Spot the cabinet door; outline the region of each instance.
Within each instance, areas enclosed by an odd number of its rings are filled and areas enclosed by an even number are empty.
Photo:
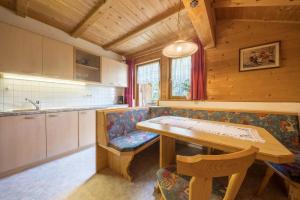
[[[119,83],[118,81],[119,86],[123,87],[127,87],[128,85],[128,65],[121,63],[120,64],[118,68],[118,77]]]
[[[50,113],[46,114],[46,122],[47,144],[47,157],[51,157],[54,156],[74,150],[78,149],[78,112],[60,112],[58,113]]]
[[[25,73],[32,74],[42,74],[42,36],[32,33],[0,22],[0,71],[3,72]]]
[[[96,114],[95,110],[87,110],[85,111],[79,111],[79,147],[83,147],[88,145],[95,144],[96,138]]]
[[[128,66],[125,64],[108,58],[102,57],[101,60],[101,82],[104,84],[115,86],[123,87],[127,87]]]
[[[45,114],[38,114],[36,115],[13,116],[7,117],[0,117],[0,173],[4,172],[24,166],[42,160],[46,158],[46,144],[45,121]]]
[[[73,55],[74,54],[73,47],[70,45],[54,40],[44,37],[43,40],[43,74],[45,75],[63,79],[73,79],[74,62]]]
[[[103,57],[101,59],[101,81],[103,84],[112,85],[114,84],[114,79],[117,77],[114,77],[113,70],[113,63],[110,61],[113,61],[107,58]]]

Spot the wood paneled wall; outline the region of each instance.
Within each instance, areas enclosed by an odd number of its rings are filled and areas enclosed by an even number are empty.
[[[253,22],[231,21],[219,21],[216,30],[216,48],[206,50],[207,84],[207,92],[208,100],[215,101],[246,101],[277,102],[281,101],[286,102],[300,102],[300,24],[284,23]],[[281,41],[280,60],[280,68],[267,69],[261,70],[243,72],[239,72],[239,48],[258,45],[274,41]]]
[[[216,48],[205,50],[205,59],[207,70],[207,95],[209,101],[233,101],[256,102],[300,102],[300,24],[285,23],[250,22],[244,21],[225,20],[218,22],[216,29]],[[280,68],[267,69],[244,72],[239,72],[239,48],[258,45],[275,41],[281,41],[281,51]],[[169,96],[169,59],[165,57],[163,57],[160,51],[143,56],[136,59],[136,63],[140,63],[159,58],[161,62],[161,100],[167,100]]]

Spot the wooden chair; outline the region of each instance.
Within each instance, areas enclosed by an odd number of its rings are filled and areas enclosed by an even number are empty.
[[[185,156],[181,156],[177,155],[177,173],[172,172],[171,168],[161,169],[157,172],[158,181],[158,185],[162,195],[162,199],[167,200],[180,200],[184,199],[195,200],[206,200],[210,199],[212,191],[212,179],[215,177],[230,177],[227,189],[223,200],[234,200],[243,181],[248,169],[254,161],[256,156],[257,148],[251,146],[249,149],[229,154],[217,155],[207,155]]]

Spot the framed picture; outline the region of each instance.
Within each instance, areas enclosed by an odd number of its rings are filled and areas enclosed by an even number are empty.
[[[275,42],[258,46],[240,49],[240,71],[247,71],[259,69],[263,69],[270,68],[279,67],[279,54],[280,42],[278,41],[279,42]]]

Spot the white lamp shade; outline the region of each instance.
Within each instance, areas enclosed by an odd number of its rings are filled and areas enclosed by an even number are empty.
[[[198,45],[193,42],[186,41],[182,40],[178,40],[165,47],[162,52],[164,56],[172,58],[176,58],[189,56],[195,53],[198,49]]]

